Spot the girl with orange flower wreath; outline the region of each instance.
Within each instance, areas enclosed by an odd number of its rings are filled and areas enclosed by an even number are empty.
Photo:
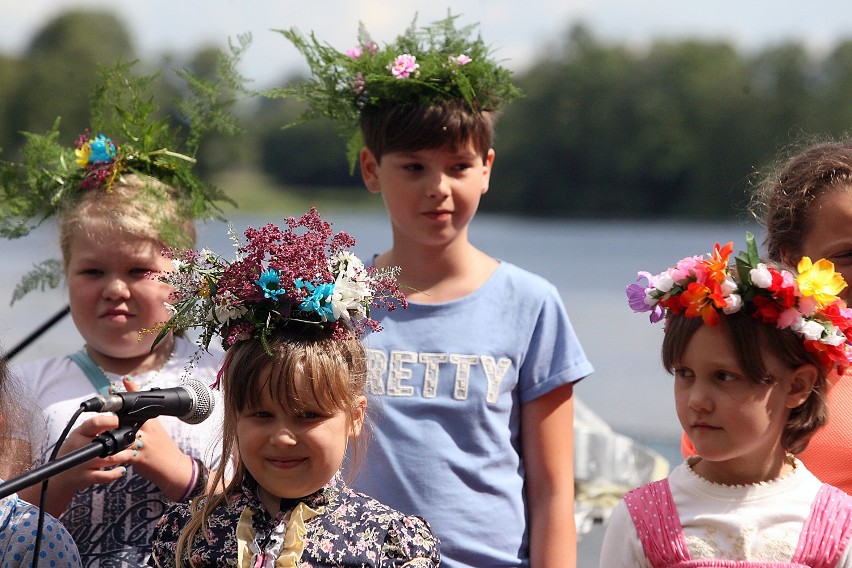
[[[806,448],[813,433],[824,425],[827,414],[825,395],[828,375],[836,370],[841,373],[852,364],[852,311],[839,296],[847,284],[828,259],[801,258],[796,271],[779,264],[760,261],[753,235],[748,235],[748,248],[728,265],[733,245],[716,246],[709,258],[689,257],[659,275],[640,273],[639,282],[626,288],[631,307],[638,312],[651,312],[651,322],[666,321],[661,361],[674,378],[675,405],[681,424],[698,452],[672,471],[669,478],[641,486],[626,495],[611,516],[602,548],[601,565],[608,567],[778,567],[782,566],[851,567],[852,561],[848,545],[852,530],[852,496],[818,480],[796,456]]]

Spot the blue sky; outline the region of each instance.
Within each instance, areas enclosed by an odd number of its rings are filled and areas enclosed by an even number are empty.
[[[273,28],[297,27],[303,31],[316,31],[319,38],[343,50],[354,44],[359,20],[364,22],[376,42],[391,41],[418,12],[421,24],[445,17],[448,7],[461,16],[461,23],[477,23],[484,38],[511,70],[523,70],[539,55],[552,47],[573,23],[586,23],[598,38],[641,47],[656,38],[681,38],[724,39],[748,50],[788,40],[801,41],[817,52],[829,49],[841,39],[852,38],[852,3],[847,0],[674,0],[456,0],[452,2],[403,0],[316,0],[312,2],[292,0],[25,0],[6,7],[0,20],[0,51],[17,55],[42,25],[61,11],[70,7],[101,8],[117,11],[132,32],[138,52],[145,58],[164,52],[191,50],[206,42],[224,46],[228,37],[251,31],[254,40],[243,62],[244,75],[256,80],[256,86],[266,86],[287,75],[306,69],[296,51]],[[0,0],[5,5],[12,0]]]

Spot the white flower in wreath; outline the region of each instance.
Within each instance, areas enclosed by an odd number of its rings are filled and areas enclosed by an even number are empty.
[[[738,291],[738,286],[736,282],[728,275],[723,281],[720,286],[723,297],[729,297],[736,294],[734,293]]]
[[[349,251],[337,253],[331,260],[331,265],[336,272],[336,276],[331,301],[334,318],[349,321],[351,316],[366,318],[366,302],[372,293],[370,284],[371,280],[361,260]]]
[[[364,264],[359,258],[349,251],[342,251],[334,255],[331,259],[330,264],[335,270],[338,281],[341,275],[345,275],[351,278],[356,278],[364,274],[365,270]]]
[[[754,285],[760,288],[765,289],[770,287],[772,283],[772,275],[765,263],[758,263],[757,267],[749,271],[750,277]]]
[[[656,276],[653,280],[653,287],[664,294],[669,292],[671,290],[675,283],[672,273],[672,271],[666,271]]]
[[[331,301],[335,319],[342,318],[348,322],[350,315],[360,318],[366,318],[366,310],[365,303],[371,292],[368,283],[366,279],[354,279],[341,274],[335,283]]]
[[[847,337],[839,330],[835,328],[829,332],[826,336],[820,340],[822,343],[833,346],[838,346],[843,344],[848,341]]]
[[[737,312],[741,309],[743,305],[743,301],[741,295],[737,294],[731,294],[725,297],[726,302],[727,302],[725,307],[723,307],[723,312],[729,315]]]
[[[820,340],[826,330],[822,324],[813,320],[807,320],[802,318],[791,326],[792,329],[806,339],[811,340]]]
[[[214,321],[223,324],[225,324],[232,319],[239,319],[247,313],[247,308],[243,305],[234,297],[232,293],[226,291],[219,296],[211,308],[207,315],[207,321]]]

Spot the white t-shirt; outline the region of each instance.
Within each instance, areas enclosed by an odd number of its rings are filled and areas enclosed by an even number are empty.
[[[156,523],[170,502],[160,490],[148,480],[136,474],[131,465],[121,479],[109,484],[94,485],[78,493],[60,517],[77,544],[85,566],[145,565],[150,552],[150,539]],[[42,413],[33,412],[33,433],[46,433],[46,439],[33,445],[34,463],[43,463],[49,456],[54,444],[81,403],[97,394],[95,388],[79,366],[66,356],[41,359],[12,368],[11,372],[19,379],[21,388],[27,399],[36,402]],[[189,378],[212,384],[221,365],[221,356],[203,352],[190,370],[189,364],[196,350],[196,346],[178,336],[172,357],[160,370],[133,376],[142,390],[176,387]],[[170,416],[162,416],[158,419],[180,449],[190,456],[201,459],[210,469],[219,465],[221,453],[220,441],[223,412],[221,393],[214,390],[214,412],[208,419],[197,425],[190,425]],[[122,390],[121,375],[106,373],[107,379]],[[75,424],[75,428],[94,413],[83,413]]]
[[[695,560],[711,558],[771,562],[789,562],[794,555],[804,523],[811,513],[811,506],[822,484],[800,461],[796,460],[794,472],[775,480],[743,486],[730,486],[713,483],[703,479],[684,463],[673,470],[668,479],[671,492],[691,558]],[[610,568],[650,568],[651,564],[646,557],[628,509],[622,499],[609,520],[601,552],[601,565]],[[841,568],[852,568],[852,559],[848,546],[836,567]]]

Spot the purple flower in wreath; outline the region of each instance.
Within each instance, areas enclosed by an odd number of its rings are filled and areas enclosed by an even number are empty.
[[[357,95],[361,95],[364,91],[366,86],[366,82],[362,73],[358,73],[352,78],[351,83],[352,91]]]
[[[647,272],[643,271],[638,273],[636,283],[626,286],[626,293],[630,307],[634,312],[639,313],[650,311],[650,320],[653,324],[659,321],[664,317],[665,312],[664,308],[658,304],[650,305],[646,301],[648,287],[653,288],[653,276]],[[647,287],[640,282],[645,279],[648,285]]]
[[[246,322],[242,322],[226,330],[227,335],[224,339],[225,346],[228,347],[233,345],[239,341],[250,339],[255,328],[250,324]],[[217,382],[218,384],[218,377]]]

